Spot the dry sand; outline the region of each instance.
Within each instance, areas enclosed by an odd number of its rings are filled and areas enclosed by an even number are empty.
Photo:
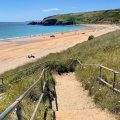
[[[88,91],[85,91],[82,87],[81,83],[76,80],[75,81],[75,77],[74,73],[70,73],[68,74],[64,74],[60,76],[58,75],[54,75],[56,82],[56,90],[58,101],[58,111],[56,111],[56,120],[116,120],[116,116],[109,112],[104,110],[104,111],[99,108],[97,108],[93,101],[91,97],[88,96]]]
[[[18,39],[4,42],[5,41],[0,42],[0,73],[2,73],[8,70],[13,69],[26,63],[30,62],[47,55],[50,53],[60,52],[61,51],[73,46],[78,43],[80,43],[86,40],[87,40],[88,36],[90,35],[99,36],[101,35],[115,30],[118,29],[118,26],[112,25],[85,25],[89,27],[88,29],[84,30],[75,31],[56,34],[55,33],[55,38],[50,38],[50,35],[25,38]],[[33,59],[28,59],[27,56],[31,54],[35,56],[37,58]]]

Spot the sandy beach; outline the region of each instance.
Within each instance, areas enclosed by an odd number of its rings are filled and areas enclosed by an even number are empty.
[[[22,38],[14,40],[8,41],[1,41],[0,44],[0,73],[2,73],[8,70],[13,69],[26,63],[30,62],[47,55],[50,53],[52,53],[59,52],[75,45],[78,43],[80,43],[87,40],[90,35],[99,36],[106,33],[113,31],[114,31],[117,29],[119,29],[119,27],[115,25],[86,25],[86,26],[90,27],[84,30],[74,31],[62,33],[53,34],[56,36],[54,37],[50,37],[50,35],[38,36],[30,37],[26,38]],[[32,55],[31,54],[35,56],[36,57],[32,59],[27,58],[28,55]]]

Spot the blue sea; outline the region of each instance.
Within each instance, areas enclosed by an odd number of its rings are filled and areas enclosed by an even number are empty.
[[[87,27],[81,26],[48,26],[32,25],[27,25],[27,23],[25,22],[19,23],[21,22],[17,23],[19,22],[0,22],[0,40],[5,40],[17,38],[22,37],[26,37],[30,36],[39,35],[49,34],[61,32],[76,30],[84,29]]]

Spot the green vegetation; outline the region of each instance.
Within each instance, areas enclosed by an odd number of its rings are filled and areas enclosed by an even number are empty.
[[[37,80],[40,78],[41,71],[42,69],[40,65],[39,68],[37,66],[37,71],[35,67],[33,70],[35,70],[34,74],[32,73],[31,72],[31,69],[28,69],[28,71],[20,72],[20,73],[16,75],[19,76],[18,78],[22,77],[22,75],[25,75],[24,73],[29,73],[29,74],[26,74],[26,76],[26,77],[21,79],[21,81],[16,81],[16,76],[12,76],[6,78],[8,79],[4,79],[4,81],[10,82],[8,87],[8,84],[5,88],[7,89],[6,90],[2,89],[1,92],[4,92],[4,96],[0,103],[0,112],[4,111],[7,107],[11,104],[22,94]],[[35,119],[38,120],[43,120],[45,110],[47,109],[47,116],[46,116],[48,120],[52,120],[52,116],[53,112],[50,108],[50,105],[49,98],[52,99],[54,98],[54,88],[55,82],[50,71],[49,70],[46,74],[45,79],[46,77],[46,86],[44,98],[41,105],[39,106],[39,110],[37,112],[36,117]],[[21,104],[22,108],[22,115],[24,119],[25,120],[31,119],[30,118],[34,110],[38,100],[41,93],[41,83],[39,83],[39,84],[35,86],[33,90],[28,94],[22,102]],[[16,116],[14,111],[9,117],[8,115],[8,119],[12,119],[12,120],[16,119]],[[6,72],[5,74],[2,75],[9,75],[11,74],[11,70],[10,72]],[[11,81],[12,77],[15,82],[11,83]],[[27,76],[31,73],[32,75],[27,77]],[[20,68],[18,68],[17,69],[12,71],[16,71],[16,70]],[[39,113],[39,116],[37,116],[38,115]]]
[[[69,14],[57,15],[48,17],[43,19],[41,22],[41,24],[46,25],[68,25],[72,24],[70,25],[75,24],[119,24],[120,22],[120,9],[116,9],[114,10],[107,10],[97,11],[82,13],[73,13]],[[40,22],[38,23],[39,25],[40,23]]]
[[[95,36],[91,35],[88,37],[88,40],[92,40],[94,37]]]
[[[97,79],[98,75],[98,68],[94,67],[87,67],[83,68],[73,60],[71,58],[75,59],[79,59],[82,63],[86,63],[101,64],[107,67],[120,71],[120,66],[119,68],[120,60],[120,30],[117,30],[117,31],[106,34],[99,37],[94,38],[90,41],[86,41],[73,47],[59,53],[49,54],[49,55],[38,60],[36,62],[30,63],[15,69],[7,72],[1,76],[5,76],[17,71],[27,68],[32,66],[49,60],[50,61],[42,65],[45,67],[50,66],[50,69],[52,73],[55,72],[59,72],[57,73],[61,74],[65,72],[70,72],[75,71],[77,80],[81,81],[83,86],[86,90],[89,90],[89,95],[93,96],[93,98],[96,104],[103,109],[107,108],[110,111],[118,115],[120,119],[120,95],[116,93],[115,93],[106,86],[102,84],[99,83]],[[33,76],[26,79],[25,77],[22,81],[21,81],[17,83],[14,83],[8,88],[6,90],[4,99],[1,101],[0,105],[0,109],[1,111],[7,107],[9,105],[35,81],[37,80],[40,74],[41,68],[39,68],[37,72]],[[103,77],[107,82],[112,83],[113,78],[112,73],[105,70],[104,70],[102,76],[103,74]],[[31,101],[31,97],[27,97],[27,100],[25,101],[24,105],[26,105],[26,110],[29,110],[25,113],[31,113],[32,110],[35,103],[33,101],[29,103],[28,105],[26,101]],[[53,98],[54,94],[54,92],[52,88],[54,84],[54,82],[51,74],[50,72],[47,78],[48,78],[49,83],[48,81],[51,91],[52,95],[51,98]],[[117,82],[116,87],[120,89],[120,75],[117,75]],[[37,93],[38,89],[34,89],[36,94]],[[8,82],[12,80],[7,79]],[[42,107],[43,110],[46,107]],[[51,116],[51,114],[48,115]]]

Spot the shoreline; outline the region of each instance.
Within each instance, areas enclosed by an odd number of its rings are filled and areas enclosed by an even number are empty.
[[[120,28],[119,27],[115,25],[87,25],[88,27],[87,29],[74,31],[65,32],[61,33],[45,35],[41,36],[37,36],[24,38],[15,39],[8,42],[7,41],[1,42],[0,43],[0,56],[1,54],[0,61],[0,65],[1,65],[0,69],[0,73],[2,73],[11,69],[13,69],[20,66],[30,62],[32,62],[36,60],[49,54],[50,53],[54,53],[62,51],[67,49],[68,48],[72,47],[77,44],[82,42],[87,41],[87,40],[90,35],[94,35],[96,37],[116,30]],[[35,56],[35,59],[28,59],[27,56],[31,54]],[[50,35],[54,35],[56,37],[50,37]]]
[[[69,32],[76,31],[83,30],[87,28],[87,26],[81,25],[68,25],[71,26],[83,26],[85,28],[82,28],[74,30],[70,29],[72,30],[63,31],[51,33],[44,33],[33,35],[35,34],[31,35],[33,34],[26,36],[17,37],[7,38],[2,38],[1,37],[0,42],[9,41],[20,39],[28,38],[35,37],[44,36],[48,35],[57,34],[65,32]]]
[[[77,31],[89,29],[93,28],[95,27],[91,26],[92,24],[81,24],[79,25],[73,25],[73,26],[82,26],[86,27],[81,29],[75,30],[71,30],[60,32],[48,33],[35,35],[31,35],[18,37],[6,38],[0,39],[0,42],[10,42],[14,40],[25,39],[26,38],[39,37],[43,37],[49,35],[58,34],[62,33],[75,32],[76,31],[77,33]],[[93,24],[94,25],[112,25],[120,28],[120,25],[112,24]],[[72,26],[72,25],[69,25],[67,26]]]

